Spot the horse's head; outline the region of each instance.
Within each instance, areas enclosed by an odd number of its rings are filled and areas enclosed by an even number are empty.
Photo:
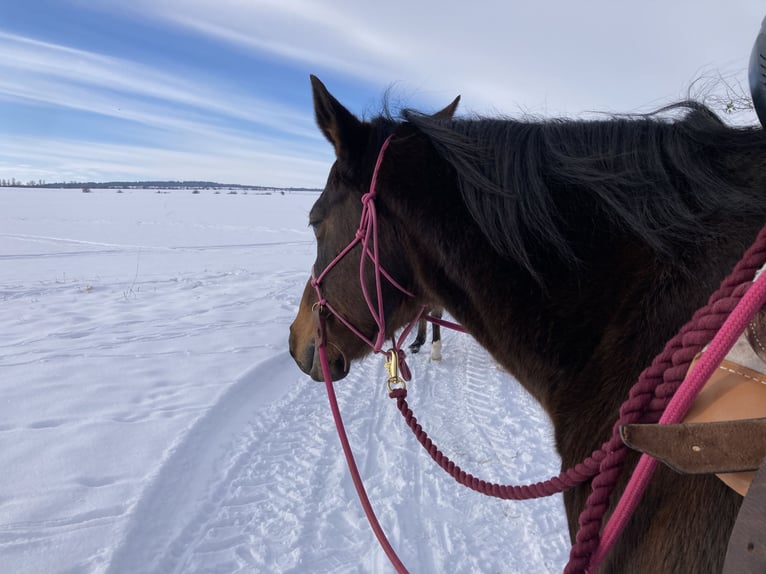
[[[360,121],[333,97],[319,80],[312,76],[313,99],[316,118],[319,128],[335,149],[336,161],[332,167],[324,190],[310,211],[309,222],[314,231],[317,243],[317,254],[311,279],[307,282],[298,313],[290,329],[290,351],[300,368],[316,380],[323,380],[316,342],[318,321],[323,321],[328,359],[333,380],[341,379],[348,374],[350,362],[371,352],[369,341],[377,340],[379,328],[365,298],[363,288],[369,293],[377,307],[377,287],[372,263],[360,270],[361,244],[357,243],[340,259],[335,258],[350,245],[357,235],[363,210],[362,197],[369,190],[375,164],[383,141],[396,130],[397,124],[389,120],[379,119],[370,123]],[[379,209],[378,228],[380,264],[389,276],[406,289],[412,289],[412,272],[404,255],[402,236]],[[384,278],[380,285],[387,337],[417,314],[420,305]],[[382,167],[379,188],[381,208],[386,203],[386,189],[395,186],[394,170]],[[451,117],[458,105],[456,100],[438,114],[443,117]],[[321,295],[328,305],[318,306],[318,294],[312,281],[319,279]],[[353,332],[348,325],[352,326],[364,339]]]

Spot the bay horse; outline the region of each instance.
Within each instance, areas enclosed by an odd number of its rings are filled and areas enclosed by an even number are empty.
[[[443,306],[541,405],[553,423],[555,444],[564,468],[583,460],[609,437],[620,406],[639,374],[731,270],[766,220],[766,134],[761,128],[730,128],[704,105],[686,100],[649,115],[609,116],[597,120],[476,118],[453,118],[457,101],[433,116],[406,110],[396,119],[385,113],[366,122],[355,117],[312,75],[313,100],[317,124],[336,152],[325,188],[308,215],[318,243],[313,275],[318,276],[354,238],[383,141],[389,145],[379,167],[376,199],[380,265],[401,290],[385,279],[380,286],[387,338],[416,316],[423,304]],[[719,573],[742,498],[713,476],[681,476],[661,465],[622,536],[598,571],[604,573]],[[370,266],[360,279],[361,248],[358,244],[321,279],[322,295],[340,316],[369,340],[378,335],[361,286],[374,293],[375,279]],[[290,352],[302,371],[322,381],[311,313],[319,298],[309,279],[289,335]],[[352,362],[368,353],[370,347],[334,315],[327,315],[325,336],[332,380],[347,375]],[[588,494],[587,482],[563,495],[572,540]],[[638,459],[634,454],[625,464],[628,472]],[[627,478],[617,483],[618,495]]]

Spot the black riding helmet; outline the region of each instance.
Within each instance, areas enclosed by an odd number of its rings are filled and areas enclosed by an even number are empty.
[[[756,39],[751,55],[749,65],[749,80],[751,95],[754,107],[762,126],[766,127],[766,18],[764,18],[760,31]]]

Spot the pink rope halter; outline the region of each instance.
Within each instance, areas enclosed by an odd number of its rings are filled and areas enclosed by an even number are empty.
[[[398,290],[409,297],[415,297],[412,293],[400,285],[381,265],[379,255],[377,214],[374,200],[377,195],[377,179],[384,154],[393,137],[393,133],[387,137],[382,146],[375,165],[369,191],[362,196],[363,207],[359,227],[350,243],[316,276],[316,270],[312,268],[311,284],[317,293],[319,309],[326,309],[354,334],[372,348],[374,353],[381,353],[385,339],[386,323],[383,308],[382,277]],[[322,293],[321,287],[322,282],[331,270],[359,244],[361,245],[362,253],[360,260],[359,273],[360,283],[364,298],[377,327],[377,334],[374,341],[366,336],[329,303]],[[366,263],[368,259],[372,262],[376,291],[374,300],[368,289],[365,280]],[[393,351],[399,352],[401,345],[424,311],[423,307],[420,312],[393,344]]]

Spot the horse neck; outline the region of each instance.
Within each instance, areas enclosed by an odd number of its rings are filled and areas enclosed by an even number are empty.
[[[559,452],[567,464],[579,461],[599,445],[608,435],[631,385],[661,346],[674,333],[669,329],[649,327],[644,306],[645,294],[640,286],[617,285],[614,277],[633,272],[621,268],[618,260],[594,270],[586,282],[573,277],[544,290],[518,266],[498,258],[489,248],[471,249],[446,235],[441,239],[451,254],[447,265],[438,263],[427,254],[420,259],[418,283],[425,286],[429,296],[444,306],[541,405],[553,423]],[[657,305],[671,316],[682,315],[657,300]],[[463,231],[450,237],[465,238],[468,233]],[[428,244],[439,244],[434,237]]]
[[[646,271],[651,256],[635,246],[602,245],[593,249],[592,260],[581,274],[552,266],[545,289],[520,265],[501,257],[491,248],[462,203],[454,183],[438,182],[435,188],[422,181],[419,190],[399,191],[391,214],[414,273],[414,285],[425,301],[443,306],[540,403],[553,422],[559,454],[573,462],[592,451],[608,435],[620,405],[643,368],[690,312],[686,304],[674,309],[667,297],[648,300],[653,274]],[[680,286],[676,292],[692,305],[705,302]],[[668,327],[650,324],[649,315],[656,317],[666,314]]]

